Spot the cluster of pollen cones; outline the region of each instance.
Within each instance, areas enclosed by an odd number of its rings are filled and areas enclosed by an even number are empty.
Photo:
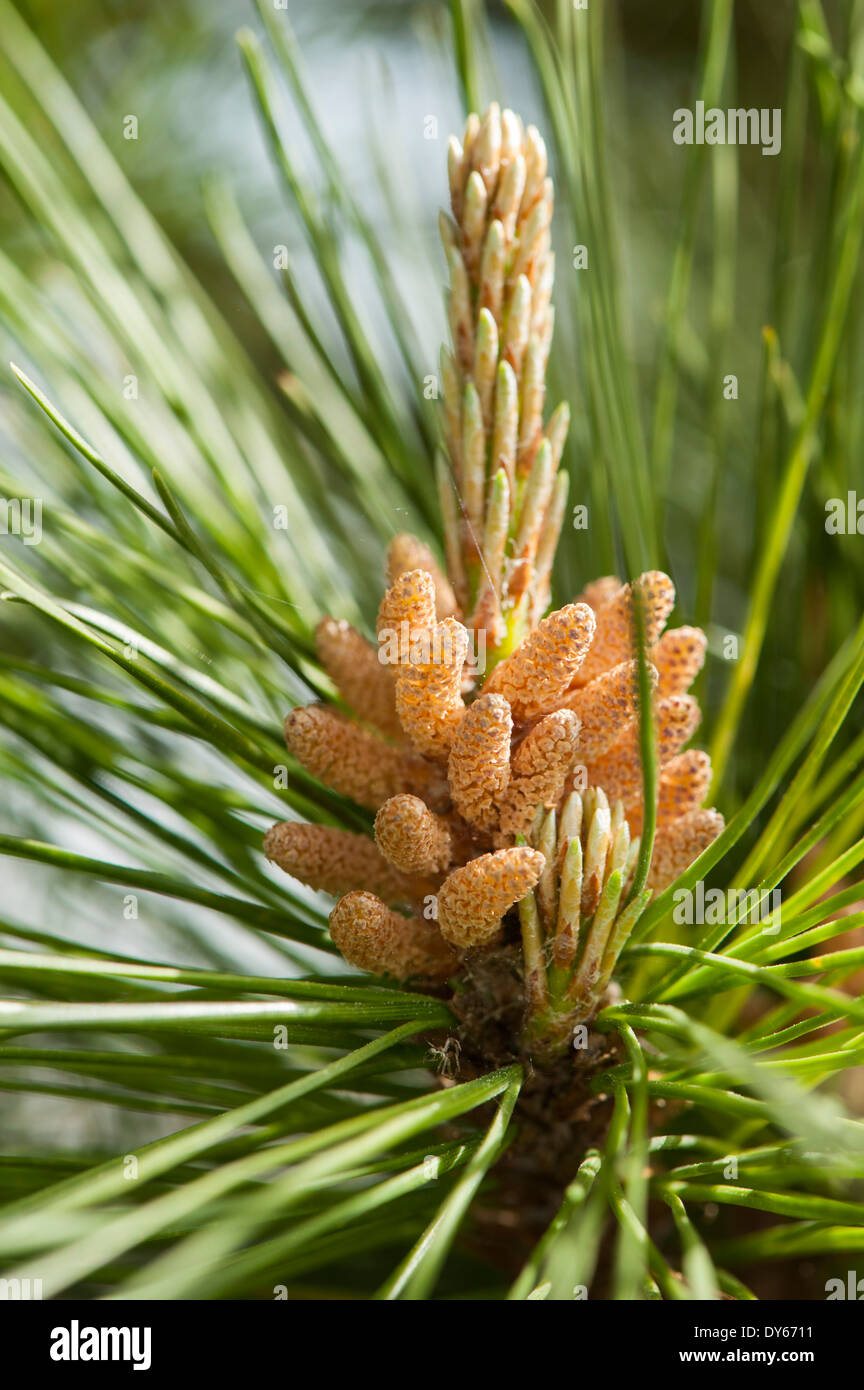
[[[653,687],[653,711],[660,767],[655,848],[647,885],[649,892],[671,883],[723,828],[718,812],[701,808],[712,774],[706,753],[684,749],[699,724],[698,703],[686,692],[703,661],[706,639],[698,628],[663,629],[675,598],[669,578],[649,572],[629,587],[610,577],[596,582],[576,601],[544,617],[511,655],[498,663],[479,689],[466,661],[470,633],[452,613],[452,592],[435,568],[398,569],[401,561],[426,557],[420,543],[403,535],[390,548],[390,583],[379,610],[379,633],[395,630],[404,636],[395,662],[379,662],[379,651],[346,623],[324,618],[317,631],[321,660],[356,719],[323,705],[295,709],[285,721],[288,747],[309,772],[338,792],[375,811],[374,837],[289,821],[274,827],[265,838],[266,854],[296,879],[340,898],[329,919],[332,938],[350,964],[399,979],[442,980],[457,974],[466,955],[496,947],[520,917],[528,1004],[536,1015],[552,1007],[587,1016],[597,1003],[645,897],[623,909],[643,816],[638,703],[633,626],[633,590],[638,584]]]
[[[694,627],[664,630],[676,596],[667,575],[650,571],[629,586],[612,577],[596,580],[576,601],[548,614],[550,573],[566,503],[566,474],[558,469],[570,415],[564,404],[543,424],[546,366],[552,334],[550,226],[554,196],[542,138],[494,104],[483,117],[469,116],[463,140],[449,144],[450,213],[441,216],[450,276],[449,307],[452,347],[442,355],[444,438],[450,463],[438,462],[447,574],[417,538],[402,534],[390,544],[387,588],[378,613],[376,646],[344,622],[325,617],[317,629],[319,658],[353,717],[322,704],[293,710],[285,723],[288,748],[313,777],[375,813],[374,837],[290,821],[271,828],[264,843],[267,856],[296,878],[339,899],[330,917],[331,938],[351,965],[402,980],[441,982],[459,974],[466,962],[521,933],[526,1011],[536,1034],[545,1021],[589,1017],[602,997],[626,939],[650,893],[672,882],[720,833],[722,818],[702,806],[712,777],[707,754],[685,748],[699,724],[698,704],[687,692],[704,659],[705,635]],[[652,684],[651,709],[660,768],[656,839],[645,891],[629,893],[643,817],[634,609],[638,598]]]

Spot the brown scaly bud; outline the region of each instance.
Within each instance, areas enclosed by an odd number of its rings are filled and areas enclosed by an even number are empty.
[[[396,706],[401,725],[418,752],[435,759],[446,759],[465,708],[461,692],[463,671],[468,651],[469,637],[466,629],[451,617],[432,629],[427,650],[416,653],[413,644],[409,662],[400,666],[397,676]]]
[[[265,834],[263,847],[266,857],[286,872],[309,887],[336,897],[357,888],[375,893],[391,906],[410,901],[411,894],[403,876],[389,864],[369,837],[334,828],[295,822],[283,822],[275,825]]]
[[[438,893],[438,921],[442,936],[461,949],[472,949],[487,944],[497,935],[502,916],[535,886],[541,875],[545,861],[542,853],[525,847],[516,847],[480,856],[452,872],[445,881]]]
[[[657,827],[664,827],[688,813],[701,807],[710,787],[712,776],[711,760],[708,754],[702,750],[692,749],[672,758],[662,770],[658,780]],[[643,822],[643,808],[641,800],[627,810],[627,816],[633,835],[640,834]]]
[[[578,717],[571,710],[558,710],[542,718],[522,741],[513,758],[510,784],[500,803],[500,829],[502,836],[513,836],[526,832],[539,806],[551,807],[561,799],[566,781],[574,766],[580,726]]]
[[[701,629],[693,627],[683,627],[665,632],[651,650],[650,657],[658,672],[658,691],[661,697],[669,695],[685,693],[700,670],[704,662],[707,643],[705,635]]]
[[[513,654],[496,667],[484,686],[485,692],[500,693],[508,700],[517,724],[536,717],[560,702],[586,657],[594,634],[595,620],[592,610],[583,604],[571,604],[548,615]]]
[[[626,726],[638,712],[638,674],[636,662],[623,662],[566,697],[563,706],[578,714],[581,724],[578,748],[579,759],[586,763],[595,760],[613,744]],[[652,687],[656,684],[656,670],[650,666],[649,671]]]
[[[290,751],[313,776],[337,792],[370,809],[376,810],[389,797],[404,791],[429,792],[430,796],[440,795],[432,769],[358,726],[336,712],[319,705],[294,709],[285,720],[285,736]]]
[[[650,648],[656,641],[674,604],[675,590],[671,580],[663,572],[651,571],[642,575],[631,585],[622,586],[613,597],[599,607],[596,617],[596,631],[590,651],[578,674],[578,684],[585,684],[609,668],[636,655],[633,618],[633,587],[638,584],[642,596],[646,648]]]
[[[318,654],[323,666],[346,702],[360,718],[392,737],[401,736],[402,732],[396,712],[395,699],[395,681],[393,671],[379,662],[377,649],[347,622],[326,617],[316,627],[316,643]]]
[[[387,572],[389,586],[393,585],[404,574],[417,570],[425,571],[432,576],[435,591],[436,617],[440,621],[452,616],[460,617],[459,605],[450,582],[441,569],[430,548],[410,533],[404,532],[394,537],[388,549]]]
[[[659,891],[675,881],[695,859],[699,857],[719,835],[724,827],[724,820],[721,814],[713,809],[698,809],[690,812],[660,830],[655,840],[652,861],[647,881],[647,886]]]
[[[406,874],[420,874],[442,872],[449,866],[452,853],[452,838],[446,821],[436,815],[417,797],[404,794],[389,799],[379,809],[375,822],[375,840],[380,852],[389,863]]]
[[[340,900],[330,915],[330,932],[332,939],[346,960],[358,968],[377,974],[390,975],[401,981],[412,979],[445,980],[457,967],[457,956],[444,940],[435,925],[420,918],[407,919],[392,911],[371,892],[351,892]]]
[[[635,719],[624,729],[616,743],[597,760],[588,764],[588,779],[591,786],[602,786],[612,800],[621,799],[627,807],[641,797],[642,771],[639,749],[639,722]],[[677,754],[693,734],[698,726],[700,718],[699,706],[691,696],[681,695],[668,697],[658,702],[654,712],[659,763],[664,764]]]
[[[399,655],[401,660],[407,660],[408,652],[404,648],[409,645],[414,632],[421,633],[433,627],[436,621],[436,594],[433,576],[423,568],[401,573],[386,591],[379,608],[377,626],[379,644],[394,634],[399,642]],[[401,640],[407,632],[407,642]]]
[[[448,763],[448,778],[453,805],[463,818],[483,830],[491,830],[497,821],[496,801],[506,790],[510,776],[510,747],[512,731],[512,716],[507,702],[502,695],[484,693],[468,709],[455,735]]]

